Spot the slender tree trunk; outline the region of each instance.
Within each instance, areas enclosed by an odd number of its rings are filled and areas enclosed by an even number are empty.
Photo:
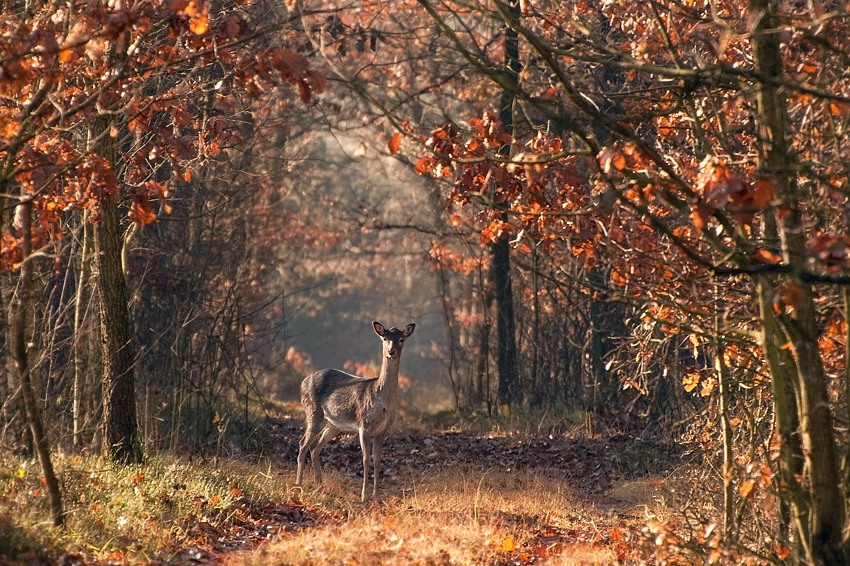
[[[18,204],[16,217],[20,225],[22,240],[23,261],[21,265],[19,282],[12,306],[12,330],[10,338],[10,349],[18,374],[27,420],[42,470],[50,504],[53,525],[60,526],[64,523],[64,514],[59,484],[54,471],[49,450],[49,445],[41,418],[36,394],[33,386],[28,355],[27,325],[31,315],[31,301],[33,281],[32,234],[31,218],[32,212],[32,202],[27,200]]]
[[[598,419],[606,417],[607,401],[611,398],[612,390],[611,380],[605,367],[605,359],[609,350],[606,339],[612,331],[609,322],[610,313],[615,304],[609,302],[609,294],[607,288],[607,278],[598,267],[593,267],[588,270],[587,278],[591,288],[596,290],[596,298],[590,302],[588,308],[589,322],[587,341],[582,357],[587,368],[587,373],[592,381],[590,389],[592,396],[588,418],[590,423],[588,431],[595,434],[592,424]]]
[[[488,290],[484,289],[483,304],[483,319],[478,332],[479,341],[478,354],[475,370],[475,382],[473,404],[478,405],[486,402],[488,415],[492,415],[492,407],[490,385],[490,333],[492,324],[489,316],[490,308],[492,301]]]
[[[451,305],[450,288],[446,270],[443,266],[438,266],[435,273],[438,294],[443,314],[449,345],[447,373],[451,384],[456,409],[461,409],[461,397],[460,393],[466,385],[467,395],[466,403],[470,401],[469,393],[472,389],[471,384],[460,384],[455,373],[457,356],[462,352],[458,336],[454,317]]]
[[[491,256],[490,281],[493,289],[496,306],[497,356],[497,367],[499,375],[499,403],[504,408],[509,408],[513,404],[520,401],[518,357],[516,340],[515,319],[510,270],[510,247],[507,234],[489,246]],[[504,40],[504,66],[506,81],[500,100],[499,116],[503,126],[510,135],[515,134],[514,106],[521,65],[519,58],[519,40],[517,32],[504,22],[503,26]],[[511,17],[516,18],[520,15],[518,2],[513,2],[506,6]],[[501,149],[505,157],[510,157],[510,148],[506,146]],[[501,219],[507,222],[507,214],[502,211]]]
[[[781,519],[785,521],[789,513],[792,517],[800,546],[801,559],[810,555],[809,519],[810,505],[799,481],[802,476],[804,460],[799,427],[798,402],[794,386],[795,377],[797,373],[795,361],[788,351],[781,347],[788,342],[774,314],[772,288],[766,281],[758,281],[756,289],[763,329],[761,341],[770,373],[774,402],[774,416],[780,441],[778,487],[781,499]],[[780,534],[785,541],[789,540],[787,525],[780,525]]]
[[[845,369],[844,373],[845,413],[845,418],[850,424],[850,287],[845,286],[842,290],[843,304],[843,311],[845,322],[845,346],[844,357]],[[850,450],[845,452],[842,462],[842,473],[845,495],[846,498],[850,499]]]
[[[810,481],[810,531],[799,536],[809,536],[810,546],[807,560],[814,564],[838,565],[847,563],[843,539],[845,520],[845,504],[841,493],[833,424],[829,406],[825,375],[818,348],[818,331],[812,287],[792,274],[782,280],[783,285],[794,288],[798,300],[778,319],[789,341],[796,363],[796,390],[799,396],[799,416],[804,455]],[[777,0],[750,0],[749,9],[753,25],[754,60],[757,74],[761,80],[757,93],[759,135],[761,140],[760,173],[773,181],[784,209],[777,219],[784,261],[789,265],[803,268],[806,255],[806,233],[798,203],[793,161],[788,140],[789,131],[785,95],[782,89],[783,77],[776,18]],[[786,343],[769,344],[765,347],[781,347]]]
[[[119,224],[117,194],[101,200],[98,223],[94,227],[97,272],[96,283],[99,298],[98,309],[100,321],[103,371],[103,412],[104,436],[110,456],[114,461],[122,463],[137,463],[143,459],[137,436],[136,406],[134,380],[134,350],[131,336],[127,295],[121,260],[122,241]]]
[[[538,271],[539,268],[538,263],[539,255],[536,249],[532,249],[532,267],[531,271],[533,296],[532,297],[532,337],[531,342],[532,356],[530,372],[530,380],[531,402],[533,406],[538,407],[542,405],[545,398],[541,390],[542,386],[541,373],[541,357],[540,352],[542,344],[541,333],[540,306],[539,292],[540,290],[540,277]]]
[[[505,237],[490,245],[491,259],[490,281],[493,287],[496,307],[497,365],[499,380],[498,394],[500,406],[508,409],[520,400],[517,352],[515,334],[515,322],[510,274],[510,253],[509,242]]]
[[[732,473],[734,461],[733,434],[730,419],[730,380],[729,371],[724,359],[724,345],[720,336],[720,330],[722,306],[719,300],[719,291],[715,286],[715,324],[713,340],[713,347],[715,358],[715,369],[718,382],[720,411],[720,420],[723,450],[723,459],[722,468],[724,484],[724,538],[727,545],[732,545],[738,540],[738,527],[735,512],[735,493]]]
[[[83,427],[85,412],[83,405],[83,399],[90,393],[89,382],[86,371],[90,371],[85,362],[88,345],[83,327],[87,318],[86,314],[89,306],[89,286],[91,243],[91,227],[88,221],[88,214],[84,212],[82,220],[83,235],[80,251],[80,260],[79,272],[76,283],[77,284],[74,311],[73,366],[74,371],[72,393],[73,443],[78,447],[82,444],[81,431]]]
[[[103,426],[104,438],[109,455],[113,461],[121,463],[137,463],[143,459],[138,437],[134,376],[134,354],[126,285],[122,263],[123,240],[119,220],[119,191],[117,187],[110,194],[104,195],[99,204],[97,219],[93,226],[95,257],[95,284],[98,294],[98,310],[100,322],[103,375]],[[115,166],[117,162],[116,141],[110,135],[112,120],[106,116],[100,116],[93,119],[90,132],[89,147],[100,154]]]

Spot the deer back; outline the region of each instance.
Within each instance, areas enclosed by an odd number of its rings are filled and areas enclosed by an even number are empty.
[[[306,407],[311,406],[313,410],[320,409],[325,419],[341,430],[356,431],[368,418],[369,413],[376,403],[376,390],[377,378],[365,378],[334,369],[324,369],[311,374],[302,384],[302,404]]]

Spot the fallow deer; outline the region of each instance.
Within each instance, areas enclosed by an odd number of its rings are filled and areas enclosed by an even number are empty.
[[[360,377],[337,369],[325,369],[317,371],[306,377],[301,384],[301,401],[306,417],[306,429],[299,446],[296,480],[296,485],[302,485],[304,467],[309,453],[317,483],[322,484],[320,453],[325,445],[343,431],[358,432],[362,452],[364,472],[361,500],[366,501],[370,462],[374,473],[372,497],[376,498],[383,444],[391,425],[395,419],[398,402],[398,378],[400,358],[405,340],[413,333],[415,325],[411,323],[403,330],[394,327],[387,330],[381,323],[372,321],[374,332],[382,339],[382,363],[379,376],[375,378]]]

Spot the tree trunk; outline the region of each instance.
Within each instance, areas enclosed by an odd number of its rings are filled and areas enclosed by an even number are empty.
[[[438,297],[440,302],[449,346],[447,367],[446,369],[453,393],[456,410],[461,410],[461,392],[466,387],[467,394],[464,402],[469,403],[471,398],[470,392],[473,388],[471,383],[464,384],[458,383],[458,378],[455,374],[457,356],[461,355],[462,351],[459,341],[455,319],[451,305],[450,286],[445,267],[440,265],[434,270],[435,274]]]
[[[818,349],[818,331],[812,287],[795,275],[791,275],[780,281],[784,286],[793,288],[797,299],[778,319],[790,344],[796,364],[796,391],[799,396],[799,417],[804,456],[810,479],[810,529],[808,533],[810,547],[807,559],[810,563],[838,565],[847,563],[843,542],[845,506],[840,487],[833,424],[829,406],[825,375]],[[784,262],[803,271],[806,255],[806,234],[799,205],[794,173],[794,163],[787,140],[789,132],[785,95],[782,89],[783,75],[777,35],[776,0],[751,0],[749,5],[753,26],[754,61],[757,75],[761,80],[757,93],[759,135],[761,142],[759,173],[775,183],[777,196],[784,206],[783,212],[776,217]],[[785,342],[775,344],[766,341],[765,348],[782,348]]]
[[[845,395],[844,402],[845,417],[850,424],[850,287],[845,287],[842,289],[843,307],[843,312],[845,323],[845,348],[844,352],[845,362],[845,368],[843,377],[844,381],[844,391]],[[841,473],[843,480],[845,494],[845,498],[850,499],[850,449],[844,453]]]
[[[121,463],[138,463],[143,459],[137,437],[136,406],[134,387],[134,351],[130,329],[127,295],[121,260],[122,241],[118,217],[117,194],[101,200],[98,221],[94,228],[97,273],[96,286],[99,296],[98,309],[100,321],[103,374],[103,413],[104,435],[111,460]]]
[[[774,404],[774,416],[780,443],[778,466],[778,489],[782,502],[780,519],[784,521],[791,512],[800,546],[799,552],[801,560],[811,554],[809,539],[809,502],[798,479],[802,477],[804,460],[800,433],[797,395],[794,389],[795,376],[797,375],[796,362],[787,350],[781,348],[787,341],[774,314],[772,288],[766,281],[757,281],[756,293],[759,303],[762,326],[762,334],[761,341],[771,378]],[[788,528],[784,525],[780,525],[780,535],[784,542],[788,541]]]
[[[488,289],[483,289],[482,307],[483,313],[482,321],[479,327],[479,343],[477,360],[475,368],[475,380],[474,393],[472,405],[475,406],[486,402],[488,415],[492,415],[493,407],[491,390],[490,367],[490,337],[491,321],[489,317],[490,307],[492,303]]]
[[[44,478],[50,504],[52,518],[55,526],[61,526],[64,522],[64,515],[59,484],[54,471],[49,450],[49,446],[44,429],[32,381],[28,353],[27,325],[31,314],[31,300],[33,280],[32,235],[31,217],[32,213],[32,201],[24,200],[17,207],[17,218],[21,229],[23,259],[20,269],[20,277],[12,307],[12,329],[10,339],[10,349],[17,371],[27,419]]]
[[[83,235],[80,251],[80,268],[76,283],[76,295],[74,309],[74,337],[72,349],[73,363],[72,409],[73,427],[73,445],[79,447],[82,443],[81,432],[86,414],[83,399],[92,392],[89,386],[88,372],[92,370],[85,362],[88,345],[83,327],[87,318],[86,314],[89,304],[90,261],[91,251],[91,227],[88,220],[88,214],[84,212],[82,220]]]
[[[539,257],[537,250],[533,248],[531,254],[531,258],[532,298],[532,315],[531,346],[532,354],[529,382],[529,388],[531,395],[530,404],[536,408],[543,405],[545,397],[541,390],[541,350],[542,346],[539,291],[540,293],[540,278],[538,261]]]
[[[121,234],[118,205],[120,194],[116,186],[110,193],[103,196],[99,203],[97,219],[93,227],[95,254],[95,286],[99,296],[98,309],[100,323],[103,372],[103,431],[108,453],[113,461],[126,464],[139,462],[143,459],[138,437],[134,380],[134,350],[133,346],[126,286],[122,264],[123,239]],[[117,160],[114,138],[110,137],[111,119],[105,116],[94,118],[90,134],[89,147],[107,159],[115,167]]]
[[[723,497],[724,532],[723,532],[725,544],[729,547],[737,543],[738,535],[738,525],[735,512],[735,493],[733,481],[734,452],[732,427],[730,415],[731,391],[731,383],[729,371],[724,358],[724,344],[721,338],[721,313],[725,310],[720,298],[719,288],[715,286],[714,293],[715,309],[714,331],[711,343],[714,354],[714,365],[718,384],[720,421],[723,451],[722,471],[724,484]]]
[[[490,245],[491,259],[490,281],[493,287],[496,306],[497,358],[497,366],[499,378],[498,393],[500,406],[508,409],[514,404],[521,400],[519,384],[516,341],[515,336],[515,323],[510,273],[510,253],[509,242],[505,237]]]
[[[515,318],[510,271],[510,246],[506,234],[489,246],[491,256],[490,281],[493,289],[496,307],[497,355],[497,366],[499,377],[499,403],[504,408],[509,408],[513,404],[521,400],[515,326]],[[502,29],[505,35],[504,46],[504,61],[506,80],[500,100],[499,116],[505,130],[511,135],[515,135],[514,105],[521,67],[519,56],[519,41],[517,32],[505,22]],[[513,20],[520,16],[518,3],[514,2],[505,7]],[[501,152],[507,158],[510,154],[510,147],[503,146]],[[507,222],[507,214],[503,212],[500,219]],[[505,207],[497,202],[497,206]]]

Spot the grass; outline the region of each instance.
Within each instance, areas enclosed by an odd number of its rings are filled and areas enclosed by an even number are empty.
[[[56,456],[54,463],[62,483],[67,522],[65,529],[55,529],[47,521],[47,503],[37,464],[33,461],[8,458],[0,464],[0,526],[0,557],[22,560],[29,557],[53,562],[66,555],[88,562],[118,561],[123,562],[170,562],[190,548],[196,553],[214,553],[214,533],[229,529],[257,514],[256,510],[284,496],[274,475],[239,461],[228,461],[215,468],[203,463],[165,456],[152,458],[143,465],[119,466],[94,458]]]

